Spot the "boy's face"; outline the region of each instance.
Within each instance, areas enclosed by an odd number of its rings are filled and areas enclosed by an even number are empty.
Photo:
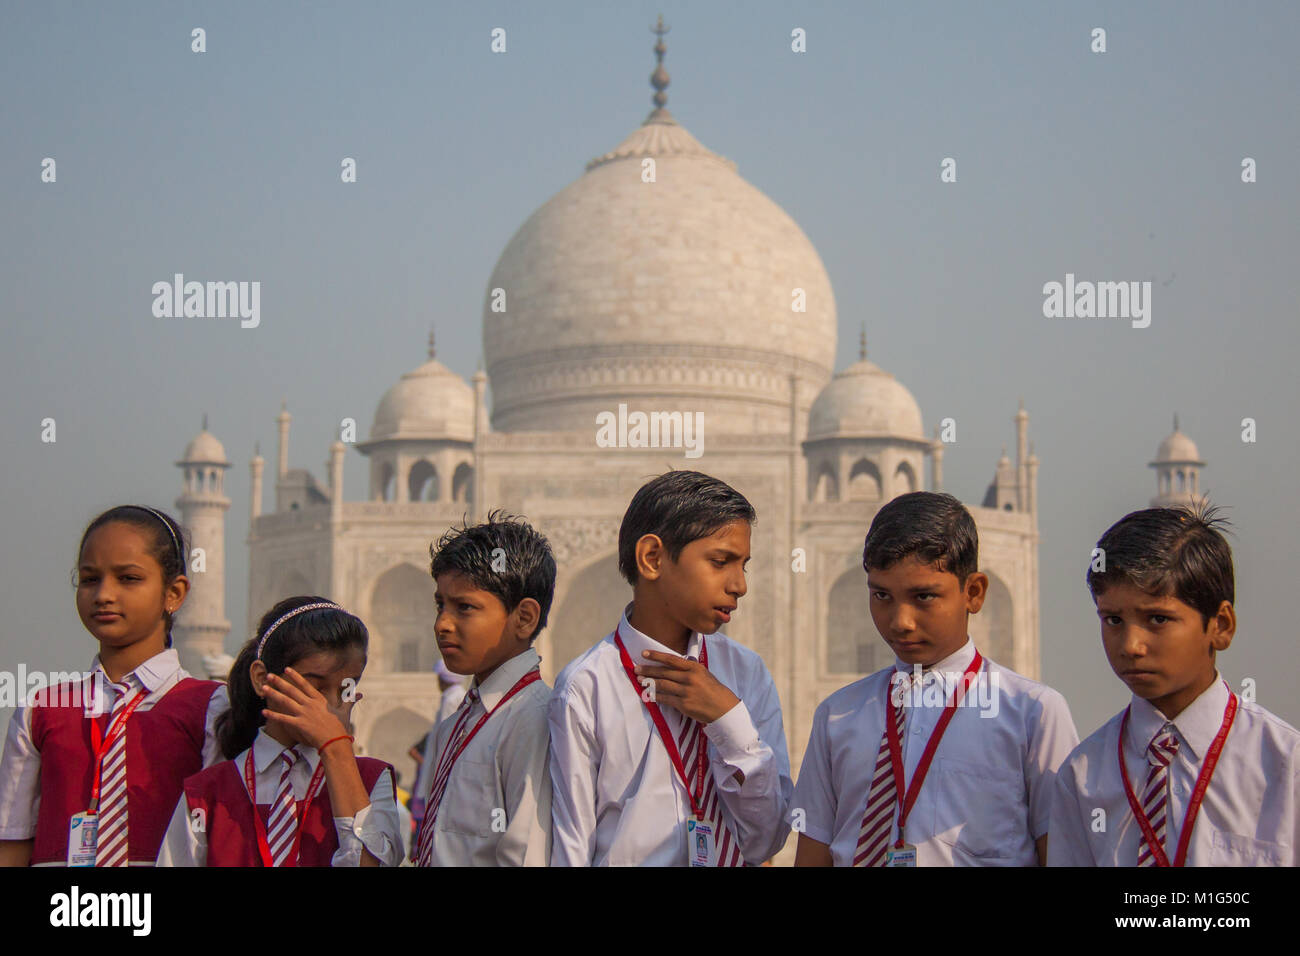
[[[750,561],[751,529],[748,522],[741,520],[727,524],[710,536],[694,540],[686,545],[675,562],[665,555],[658,564],[660,592],[671,616],[688,630],[710,635],[729,622],[740,598],[746,593],[745,565]]]
[[[1111,668],[1134,694],[1148,701],[1171,719],[1211,685],[1216,671],[1215,652],[1227,648],[1235,631],[1235,617],[1230,602],[1224,601],[1218,613],[1204,626],[1200,612],[1173,596],[1154,596],[1127,582],[1114,582],[1095,596],[1102,640]]]
[[[968,615],[980,611],[989,584],[987,576],[979,572],[971,573],[963,586],[954,573],[940,570],[935,564],[922,562],[914,556],[909,556],[886,569],[872,568],[868,570],[869,603],[873,621],[879,633],[901,661],[909,665],[931,666],[949,656],[964,645],[968,637],[967,625]]]
[[[494,593],[476,588],[468,578],[459,572],[449,571],[436,577],[435,601],[438,612],[435,622],[435,634],[440,652],[448,668],[456,674],[474,674],[481,683],[501,664],[523,652],[530,644],[529,637],[536,625],[540,608],[533,598],[525,598],[513,612],[507,613],[503,603]]]

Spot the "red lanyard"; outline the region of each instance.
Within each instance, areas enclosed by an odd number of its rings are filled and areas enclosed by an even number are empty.
[[[244,776],[252,804],[252,810],[259,852],[264,867],[274,867],[274,861],[270,851],[265,824],[257,808],[256,795],[256,780],[254,775],[253,748],[249,748],[244,764]],[[324,761],[319,761],[316,770],[310,780],[304,800],[298,807],[294,842],[287,859],[289,865],[296,866],[303,830],[303,825],[313,800],[319,790],[324,774]]]
[[[90,800],[90,809],[97,811],[100,793],[103,758],[107,750],[125,731],[126,722],[134,711],[148,694],[147,688],[142,688],[134,697],[121,708],[110,722],[106,733],[101,737],[98,719],[91,719],[91,739],[94,764],[94,772]]]
[[[431,793],[447,779],[456,761],[477,733],[491,717],[510,699],[532,683],[540,679],[540,671],[538,667],[534,667],[514,684],[491,710],[485,712],[455,749],[450,749],[455,740],[455,727],[446,748],[440,757]],[[426,818],[436,818],[437,809],[442,797],[442,791],[437,791],[435,801],[431,807],[426,807]]]
[[[1229,698],[1220,727],[1205,757],[1185,813],[1173,866],[1183,868],[1188,853],[1193,826],[1237,710],[1237,698],[1229,689]],[[1127,799],[1151,850],[1158,867],[1167,867],[1171,865],[1164,850],[1134,793],[1125,763],[1123,748],[1124,737],[1130,714],[1131,706],[1125,710],[1121,723],[1118,748],[1120,770]]]
[[[959,703],[982,663],[982,656],[977,651],[954,689],[952,698],[946,705],[944,710],[932,732],[904,796],[904,771],[901,744],[893,711],[892,693],[886,695],[885,705],[886,717],[886,731],[895,785],[897,801],[902,805],[898,818],[898,836],[894,848],[904,848],[903,834],[907,818],[917,798],[920,789],[944,732],[955,714]]]
[[[616,629],[615,640],[619,650],[623,666],[638,696],[645,705],[657,729],[674,769],[684,785],[696,820],[704,820],[703,794],[704,790],[706,761],[703,757],[704,741],[700,744],[701,750],[697,752],[695,771],[696,785],[693,791],[687,776],[681,756],[661,710],[655,702],[644,698],[643,688],[634,672],[634,666],[619,633]],[[708,669],[707,649],[703,636],[701,637],[700,663]]]

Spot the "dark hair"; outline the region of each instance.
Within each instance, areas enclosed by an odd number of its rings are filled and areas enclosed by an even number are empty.
[[[252,745],[258,730],[266,721],[261,712],[266,705],[254,690],[250,674],[251,665],[258,659],[257,650],[262,638],[277,620],[290,612],[306,605],[329,601],[321,596],[295,596],[280,601],[262,617],[255,636],[242,647],[231,668],[227,683],[230,707],[218,717],[215,729],[219,745],[225,757],[230,760]],[[360,619],[344,610],[328,607],[303,612],[285,621],[276,628],[262,650],[261,659],[269,673],[283,674],[285,668],[314,653],[358,647],[365,653],[368,647],[368,631]]]
[[[73,572],[74,585],[78,578],[78,570],[86,542],[92,532],[105,525],[114,522],[126,523],[144,532],[150,544],[149,552],[161,568],[164,589],[185,572],[185,535],[179,523],[166,512],[140,505],[124,505],[111,508],[97,516],[85,529],[78,548],[77,565]],[[172,647],[172,628],[174,615],[164,610],[163,615],[166,627],[166,647]]]
[[[699,472],[687,470],[672,470],[646,483],[636,492],[623,517],[618,538],[618,563],[620,572],[629,583],[635,585],[638,577],[636,565],[636,544],[644,535],[653,534],[661,539],[671,560],[676,561],[687,544],[710,535],[736,521],[756,522],[756,510],[743,495],[721,480]]]
[[[457,572],[464,575],[475,588],[494,594],[510,614],[525,598],[533,598],[540,606],[540,617],[529,640],[534,640],[546,625],[553,597],[557,568],[548,540],[525,520],[497,509],[490,512],[485,523],[451,528],[430,546],[431,576],[435,579],[446,572]],[[499,571],[493,565],[504,564]]]
[[[1225,601],[1233,603],[1235,595],[1234,573],[1231,550],[1221,531],[1230,528],[1227,520],[1219,515],[1219,509],[1203,502],[1191,507],[1153,508],[1130,513],[1109,528],[1097,543],[1105,569],[1094,571],[1091,562],[1085,579],[1094,599],[1114,582],[1125,582],[1152,596],[1172,596],[1201,613],[1203,630]]]
[[[919,491],[902,495],[888,502],[876,514],[864,540],[863,569],[869,571],[873,568],[884,570],[911,556],[924,563],[936,565],[940,571],[953,573],[963,585],[970,575],[978,570],[978,536],[975,523],[970,513],[958,499],[945,493]]]

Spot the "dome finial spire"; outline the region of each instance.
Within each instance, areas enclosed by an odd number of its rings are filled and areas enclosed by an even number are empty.
[[[663,65],[663,59],[666,52],[666,47],[663,41],[663,36],[671,29],[664,25],[662,14],[659,14],[657,24],[650,29],[657,37],[657,41],[653,49],[656,56],[657,65],[650,78],[651,85],[656,91],[652,98],[655,108],[646,122],[650,122],[662,117],[670,117],[666,110],[667,97],[665,91],[670,81],[669,75]]]
[[[202,426],[201,431],[208,431],[208,417],[205,411],[202,418]]]
[[[1174,432],[1179,432],[1179,423],[1178,414],[1179,413],[1175,412],[1173,418],[1173,428]]]
[[[859,355],[861,361],[867,359],[867,349],[865,321],[861,324],[860,339]]]
[[[433,360],[436,356],[435,329],[431,326],[428,338],[428,359]]]

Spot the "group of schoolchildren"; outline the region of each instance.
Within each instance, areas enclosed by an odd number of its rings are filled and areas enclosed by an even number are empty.
[[[1127,708],[1080,744],[1063,696],[983,656],[967,632],[987,593],[973,517],[955,497],[926,491],[903,495],[881,507],[866,534],[863,563],[871,620],[896,663],[835,692],[816,709],[797,787],[791,780],[778,690],[761,656],[720,633],[745,595],[754,507],[727,483],[694,471],[670,471],[637,491],[619,528],[617,564],[633,596],[612,630],[545,685],[534,644],[551,607],[557,567],[546,539],[522,519],[494,511],[483,524],[454,528],[431,547],[438,650],[449,672],[473,678],[463,698],[433,729],[413,802],[419,821],[409,856],[416,866],[757,865],[771,860],[796,831],[796,866],[1071,865],[1075,866],[1296,865],[1300,733],[1226,684],[1215,665],[1236,630],[1232,556],[1212,508],[1150,509],[1128,515],[1104,532],[1087,575],[1108,663],[1133,696]],[[0,768],[0,865],[394,866],[408,856],[393,767],[355,753],[350,717],[366,662],[368,632],[360,619],[322,596],[291,596],[268,610],[223,684],[189,677],[171,646],[171,624],[188,591],[183,530],[168,514],[124,505],[95,518],[82,537],[76,572],[76,609],[100,649],[87,678],[38,692],[11,720]]]

